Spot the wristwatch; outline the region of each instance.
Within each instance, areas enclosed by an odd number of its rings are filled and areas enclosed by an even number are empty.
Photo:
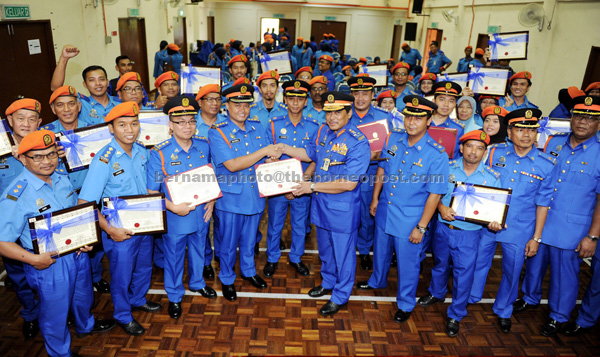
[[[589,235],[585,236],[594,242],[597,242],[599,238],[600,237],[594,236],[592,236],[588,234]]]
[[[425,232],[429,229],[426,227],[422,227],[418,225],[417,224],[416,229],[422,234],[427,233]]]
[[[311,191],[314,192],[316,183],[312,183],[310,187]]]
[[[542,241],[542,239],[540,238],[532,237],[531,239],[537,242],[537,243],[541,243]]]

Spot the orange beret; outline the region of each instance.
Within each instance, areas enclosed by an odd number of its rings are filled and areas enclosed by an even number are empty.
[[[247,58],[245,55],[241,54],[242,55],[237,55],[231,58],[228,63],[227,65],[230,67],[233,63],[238,62],[242,62],[246,63],[247,62]]]
[[[468,140],[475,140],[484,142],[488,146],[490,142],[490,137],[484,131],[480,130],[474,130],[465,134],[460,138],[460,142],[465,142]]]
[[[251,81],[246,77],[241,77],[234,81],[232,85],[233,86],[240,84],[251,84]]]
[[[530,80],[532,79],[532,75],[530,72],[526,71],[522,71],[522,72],[515,73],[514,75],[510,77],[509,81],[509,85],[511,84],[514,79],[526,79]]]
[[[270,34],[265,34],[264,37],[265,39],[269,38],[272,38],[272,35]]]
[[[181,48],[177,45],[173,43],[170,43],[168,46],[168,48],[174,51],[179,51],[180,49]]]
[[[600,82],[593,82],[586,87],[585,92],[586,93],[587,93],[592,90],[596,89],[600,89]]]
[[[136,72],[128,72],[121,76],[117,82],[116,91],[119,91],[127,81],[136,81],[142,84],[140,75]]]
[[[286,30],[284,28],[280,28],[279,31],[279,32],[283,32]]]
[[[369,61],[364,57],[360,57],[359,60],[359,62],[361,62],[365,64]]]
[[[295,77],[298,77],[299,74],[303,72],[308,72],[312,75],[313,70],[312,69],[312,68],[308,66],[306,66],[299,68],[295,73]]]
[[[231,44],[230,46],[230,43],[229,43],[225,44],[226,49],[227,48],[230,48]]]
[[[299,37],[298,36],[297,41],[304,41],[304,38],[303,37]]]
[[[302,42],[307,43],[309,43],[312,42],[308,39],[306,39]]]
[[[503,118],[509,113],[509,111],[502,107],[498,106],[489,106],[483,110],[481,115],[484,120],[486,116],[491,115],[497,115]]]
[[[107,114],[105,118],[105,122],[111,122],[116,119],[122,117],[133,117],[137,116],[139,112],[139,108],[137,103],[129,101],[131,102],[125,102],[117,105]]]
[[[469,45],[465,47],[465,51],[467,49],[472,49],[472,47],[473,46]]]
[[[431,73],[424,73],[419,80],[419,83],[424,80],[431,80],[435,82],[437,78],[437,76],[435,74]]]
[[[274,43],[274,39],[272,38],[268,38],[267,41],[269,43]]]
[[[351,69],[351,66],[349,65],[347,65],[343,67],[342,70],[343,71],[348,70],[346,69]]]
[[[39,114],[41,114],[41,104],[37,100],[28,98],[24,98],[13,102],[6,110],[5,113],[8,116],[21,109],[25,109],[37,112]]]
[[[229,41],[229,43],[231,43],[235,41],[234,37],[233,39],[232,37]]]
[[[397,94],[396,93],[394,90],[386,90],[382,92],[377,96],[377,101],[379,101],[385,98],[389,98],[396,99]]]
[[[196,101],[198,101],[206,95],[210,93],[216,93],[220,94],[220,86],[217,84],[208,84],[201,87],[196,96]]]
[[[585,92],[574,86],[572,86],[567,88],[568,93],[571,98],[573,98],[586,95],[585,94]]]
[[[335,37],[335,35],[333,33],[329,33],[329,37]]]
[[[22,139],[18,148],[18,154],[22,154],[27,152],[31,150],[42,150],[50,147],[55,144],[55,135],[53,131],[47,130],[38,130],[40,131],[35,131],[27,135]]]
[[[312,86],[314,84],[319,83],[327,85],[327,78],[324,76],[314,76],[308,84]]]
[[[478,48],[475,50],[475,54],[478,55],[484,55],[485,52],[484,51],[482,48]]]
[[[390,73],[393,75],[397,69],[402,68],[406,68],[408,72],[409,70],[410,72],[410,65],[405,62],[398,62],[390,71]]]
[[[78,96],[77,92],[74,87],[67,85],[60,87],[52,93],[52,94],[49,100],[49,104],[51,105],[58,97],[63,96],[72,96],[77,98]]]
[[[323,35],[323,37],[327,37],[330,35],[327,33],[323,33],[322,37]]]
[[[259,86],[262,81],[266,79],[273,79],[277,81],[278,81],[280,77],[276,70],[272,70],[271,71],[267,71],[261,74],[258,78],[256,82],[256,85]]]
[[[173,80],[178,81],[180,76],[176,73],[172,71],[167,71],[169,72],[165,72],[162,74],[156,79],[154,84],[156,88],[159,88],[162,83],[168,80]]]
[[[409,46],[408,43],[404,42],[401,46],[401,48],[404,48]]]
[[[332,63],[333,63],[333,58],[330,56],[326,54],[325,54],[320,57],[319,56],[319,60],[323,59]]]

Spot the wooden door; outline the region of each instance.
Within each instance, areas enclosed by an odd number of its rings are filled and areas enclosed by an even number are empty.
[[[488,46],[488,42],[489,38],[488,34],[484,34],[480,33],[478,36],[476,46],[476,48],[480,48],[486,50]]]
[[[442,37],[443,30],[439,29],[429,28],[427,30],[426,38],[422,55],[423,59],[422,63],[423,69],[423,73],[426,73],[427,69],[426,65],[429,59],[430,45],[432,41],[437,41],[439,45],[439,49],[441,49],[443,36]]]
[[[139,73],[145,88],[148,92],[152,88],[152,84],[149,81],[149,74],[147,56],[145,24],[145,18],[119,18],[119,33],[121,54],[126,55],[134,62],[133,71]]]
[[[402,25],[394,25],[394,28],[392,46],[391,51],[390,58],[398,59],[400,56],[401,45],[402,35]],[[382,59],[382,63],[384,59]]]
[[[315,37],[315,41],[318,43],[321,41],[323,33],[333,33],[339,42],[338,51],[341,57],[344,54],[345,48],[346,22],[332,21],[314,21],[314,19],[311,23],[311,35]]]
[[[214,35],[215,31],[214,30],[214,16],[208,16],[207,19],[207,40],[214,44],[215,44],[215,40]]]
[[[592,46],[590,53],[586,70],[585,74],[583,78],[582,87],[583,91],[591,83],[600,81],[600,47]]]
[[[175,17],[173,22],[174,38],[174,43],[180,47],[180,51],[183,56],[183,63],[186,64],[188,63],[188,49],[187,38],[186,17]]]
[[[287,28],[287,31],[290,36],[289,42],[292,47],[296,44],[296,20],[294,19],[280,19],[279,23],[279,27],[282,28]]]
[[[48,101],[51,94],[50,83],[56,63],[50,20],[40,20],[38,21],[3,21],[0,25],[0,65],[2,69],[2,80],[3,84],[0,88],[0,116],[4,117],[5,109],[15,100],[26,97],[36,99],[41,103],[43,123],[48,123],[56,119],[49,107]],[[30,41],[34,41],[33,53],[30,53]]]

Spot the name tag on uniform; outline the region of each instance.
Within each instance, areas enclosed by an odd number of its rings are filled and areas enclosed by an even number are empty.
[[[111,174],[115,177],[123,173],[124,173],[124,169],[120,169],[120,170],[114,172]]]
[[[173,161],[175,162],[171,162],[170,165],[172,166],[181,165],[181,161]]]
[[[328,171],[331,161],[329,158],[325,158],[323,161],[323,166],[320,168],[324,171]]]
[[[396,153],[395,152],[391,150],[387,150],[387,153],[394,157],[395,157]]]
[[[38,209],[39,214],[40,213],[44,213],[42,212],[46,211],[52,207],[48,204],[49,205],[46,205]]]
[[[230,141],[231,144],[236,143],[242,142],[241,141],[241,139],[237,138],[239,139],[234,139]]]
[[[495,166],[504,168],[505,166],[506,168],[506,164],[497,163],[495,164],[493,165]]]
[[[10,167],[10,165],[6,164],[2,164],[1,166],[0,164],[0,169],[9,169]]]
[[[280,139],[288,139],[288,136],[284,136],[280,135],[277,137]]]
[[[324,147],[325,146],[325,142],[323,141],[319,143],[321,144],[320,145]]]
[[[555,157],[558,157],[559,155],[559,154],[553,151],[551,151],[550,154],[551,155]]]

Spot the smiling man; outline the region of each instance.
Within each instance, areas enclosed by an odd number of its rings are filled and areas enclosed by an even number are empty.
[[[462,90],[461,86],[454,82],[446,81],[442,81],[435,84],[433,88],[434,94],[434,101],[437,106],[437,110],[433,113],[431,126],[438,127],[448,128],[457,130],[456,143],[453,158],[458,158],[460,144],[459,140],[464,134],[464,125],[458,120],[450,117],[450,115],[456,108],[456,102]]]
[[[499,98],[499,105],[510,111],[523,108],[537,108],[539,107],[529,101],[526,95],[532,84],[531,80],[533,75],[530,72],[525,71],[514,74],[508,81],[510,94]]]
[[[175,97],[179,94],[180,89],[179,82],[179,75],[173,71],[169,71],[162,74],[156,79],[154,84],[157,89],[157,93],[156,100],[152,103],[148,103],[148,105],[154,108],[158,109],[162,109],[167,102],[169,100]]]

